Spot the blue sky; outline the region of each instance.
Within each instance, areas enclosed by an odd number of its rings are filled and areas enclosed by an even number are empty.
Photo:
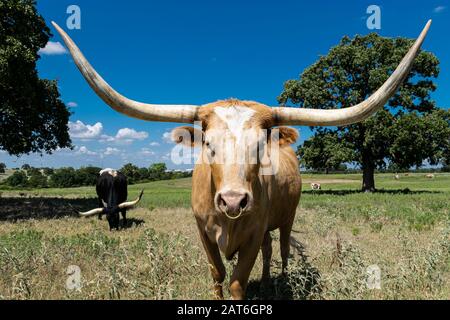
[[[98,72],[118,91],[130,98],[145,102],[178,104],[201,104],[232,97],[257,101],[275,106],[285,80],[297,77],[308,66],[316,61],[319,55],[323,55],[345,35],[365,34],[373,32],[366,27],[367,7],[373,3],[381,7],[381,30],[374,30],[384,36],[399,36],[415,38],[429,18],[433,18],[433,24],[423,48],[436,54],[441,62],[441,72],[437,82],[438,88],[433,97],[439,106],[448,108],[450,99],[450,43],[447,38],[450,27],[450,4],[446,1],[261,1],[155,1],[133,0],[126,1],[86,0],[38,0],[38,9],[49,25],[52,19],[63,27],[76,42]],[[93,165],[118,168],[130,161],[142,167],[162,160],[171,168],[177,168],[167,157],[173,145],[166,142],[163,135],[178,124],[146,122],[126,117],[110,109],[92,91],[79,73],[70,56],[55,43],[62,41],[53,28],[54,36],[46,54],[42,54],[38,67],[41,77],[58,80],[63,100],[72,107],[71,132],[75,150],[61,150],[52,155],[32,155],[15,158],[0,152],[0,161],[13,168],[28,163],[34,166],[79,166]],[[74,4],[81,8],[81,30],[66,30],[67,7]],[[302,141],[310,136],[309,128],[299,128]]]

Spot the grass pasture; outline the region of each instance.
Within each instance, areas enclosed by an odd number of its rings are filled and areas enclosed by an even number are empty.
[[[146,193],[138,208],[129,212],[129,224],[124,230],[111,233],[105,220],[79,218],[73,211],[88,209],[97,204],[94,188],[52,189],[14,191],[0,190],[0,298],[27,299],[212,299],[211,280],[204,252],[197,234],[196,226],[190,208],[190,179],[181,179],[129,186],[129,199],[134,198],[143,187]],[[270,286],[262,288],[259,281],[262,263],[259,256],[253,270],[248,290],[249,299],[449,299],[450,292],[450,175],[436,174],[435,179],[427,179],[424,174],[401,175],[396,181],[391,173],[376,175],[377,193],[369,194],[359,192],[361,176],[357,174],[344,175],[303,175],[304,190],[295,221],[293,235],[299,242],[293,250],[288,276],[284,278],[279,275],[281,263],[277,240],[277,231],[273,233],[272,281]],[[67,269],[71,265],[80,266],[82,286],[80,291],[66,289]],[[367,287],[368,271],[375,266],[381,271],[380,289],[371,289]],[[321,182],[322,191],[310,191],[310,182]],[[235,262],[225,262],[229,275]]]

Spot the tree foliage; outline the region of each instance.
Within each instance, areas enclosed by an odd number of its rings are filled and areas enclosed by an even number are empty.
[[[141,174],[139,168],[131,163],[127,163],[129,164],[125,164],[119,171],[121,172],[127,177],[128,181],[129,184],[133,184],[137,181],[141,180]]]
[[[71,167],[66,167],[68,168],[62,168],[55,170],[54,174],[50,177],[50,186],[56,188],[63,188],[76,187],[80,186],[75,169]]]
[[[85,186],[95,186],[99,172],[102,168],[88,166],[90,167],[83,167],[79,169],[75,169],[70,167],[55,169],[50,176],[50,187],[63,188]]]
[[[28,174],[29,178],[27,183],[29,187],[36,188],[47,188],[48,184],[48,180],[46,176],[39,170],[35,170],[37,171],[34,171],[30,174]]]
[[[311,141],[301,145],[298,154],[308,157],[304,160],[313,168],[323,168],[324,163],[330,162],[335,166],[337,161],[357,163],[363,170],[363,190],[375,190],[374,169],[383,168],[389,163],[395,163],[402,167],[420,166],[425,159],[434,164],[443,160],[445,145],[448,141],[445,131],[444,111],[438,111],[429,94],[437,88],[432,79],[437,77],[439,72],[439,62],[435,55],[429,52],[421,51],[415,61],[410,72],[400,89],[388,102],[386,106],[369,119],[357,124],[335,128],[331,128],[326,131],[318,127],[312,128],[315,135]],[[305,108],[330,109],[349,107],[365,100],[381,86],[395,69],[413,42],[404,38],[385,38],[373,33],[365,36],[344,37],[340,43],[303,72],[298,80],[290,80],[285,83],[283,93],[278,97],[281,104],[291,103]],[[429,144],[419,151],[418,135],[424,142],[428,140]],[[421,129],[410,136],[411,130],[420,124]],[[326,152],[322,153],[323,159],[318,155],[326,147]],[[318,142],[321,137],[328,142]],[[315,158],[308,155],[316,154]],[[349,149],[353,152],[343,152]]]
[[[432,112],[424,115],[413,113],[406,114],[398,119],[394,124],[392,128],[393,134],[390,149],[391,154],[390,159],[402,170],[407,169],[413,166],[420,167],[424,160],[433,165],[441,164],[446,165],[450,148],[450,110],[436,110]]]
[[[31,152],[45,152],[50,153],[58,147],[63,148],[72,146],[68,132],[68,121],[70,113],[60,98],[56,81],[40,79],[36,67],[36,62],[39,58],[38,50],[46,45],[51,35],[50,31],[43,18],[36,10],[36,2],[32,0],[1,0],[0,5],[0,149],[6,150],[11,155],[27,154]]]
[[[148,170],[149,173],[148,178],[151,180],[161,180],[166,178],[166,172],[167,168],[165,163],[155,163],[151,165]]]
[[[13,174],[6,179],[5,183],[10,186],[15,187],[27,187],[28,185],[28,179],[26,173],[23,171],[15,171]]]
[[[331,170],[337,170],[342,168],[343,164],[352,158],[352,150],[341,141],[337,133],[331,130],[323,129],[318,129],[317,133],[310,139],[305,141],[302,147],[297,150],[297,153],[300,159],[302,165],[309,169],[324,171],[327,173]]]
[[[119,170],[126,175],[130,184],[133,184],[140,181],[155,181],[169,179],[173,178],[173,173],[167,172],[167,168],[165,163],[156,163],[152,164],[149,168],[140,168],[130,163],[123,165],[123,167]]]
[[[1,183],[14,188],[45,188],[49,187],[58,188],[66,188],[86,186],[95,186],[101,168],[90,166],[77,169],[70,167],[56,169],[48,168],[37,168],[27,165],[25,170],[17,170],[9,177]],[[148,168],[140,168],[130,163],[119,170],[127,176],[129,183],[145,182],[190,177],[192,172],[171,171],[167,171],[165,163],[155,163]]]

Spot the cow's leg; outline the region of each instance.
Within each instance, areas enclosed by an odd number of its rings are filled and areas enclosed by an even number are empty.
[[[230,293],[233,300],[240,300],[245,299],[245,294],[247,286],[250,273],[255,263],[258,253],[263,241],[263,235],[258,239],[252,239],[245,244],[239,249],[238,256],[238,261],[236,266],[231,277],[230,284]]]
[[[282,261],[282,273],[286,275],[286,271],[288,264],[288,260],[290,252],[290,239],[293,222],[293,218],[290,222],[283,226],[279,228],[280,232],[280,249]]]
[[[209,264],[210,269],[212,277],[214,281],[214,295],[216,299],[223,299],[223,282],[225,278],[226,272],[225,267],[221,258],[219,249],[216,243],[211,242],[206,233],[199,223],[197,223],[201,240],[205,250]]]
[[[124,209],[122,210],[121,211],[121,212],[123,220],[123,228],[126,228],[127,227],[127,223],[126,212],[128,210]]]
[[[263,264],[262,279],[263,283],[268,281],[270,277],[270,268],[272,253],[272,239],[269,231],[268,230],[265,234],[263,242],[261,248],[263,259]]]
[[[103,202],[101,198],[98,198],[99,204],[99,208],[103,208],[104,207]],[[102,216],[103,212],[100,212],[98,215],[98,219],[101,220],[102,220]]]

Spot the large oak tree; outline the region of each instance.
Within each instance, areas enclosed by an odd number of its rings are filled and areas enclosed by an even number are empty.
[[[417,57],[411,70],[400,89],[388,102],[385,107],[368,119],[360,123],[342,127],[324,129],[317,127],[312,128],[315,135],[312,140],[299,147],[299,154],[309,157],[304,162],[316,170],[328,161],[318,156],[319,149],[326,145],[328,152],[324,152],[322,156],[327,159],[330,155],[329,151],[340,152],[331,162],[335,167],[337,161],[357,163],[363,169],[363,191],[375,191],[374,170],[385,166],[390,162],[404,169],[414,165],[419,166],[426,160],[433,164],[439,162],[448,147],[448,112],[438,110],[429,94],[437,88],[432,79],[437,77],[439,72],[439,62],[435,55],[422,50]],[[289,80],[284,85],[284,89],[278,99],[281,104],[291,103],[299,107],[323,109],[346,108],[364,101],[381,86],[395,69],[404,55],[412,45],[413,41],[405,38],[386,38],[373,33],[365,36],[358,35],[351,39],[346,36],[324,56],[304,71],[297,80]],[[326,143],[318,144],[316,139],[327,139]],[[318,161],[308,155],[314,155]]]
[[[0,150],[4,150],[13,155],[26,154],[32,152],[45,152],[49,153],[58,148],[70,147],[71,143],[68,131],[68,121],[70,113],[60,98],[56,81],[39,78],[36,68],[36,63],[39,58],[38,49],[45,47],[51,35],[50,31],[43,18],[36,10],[36,2],[32,0],[0,0]]]

